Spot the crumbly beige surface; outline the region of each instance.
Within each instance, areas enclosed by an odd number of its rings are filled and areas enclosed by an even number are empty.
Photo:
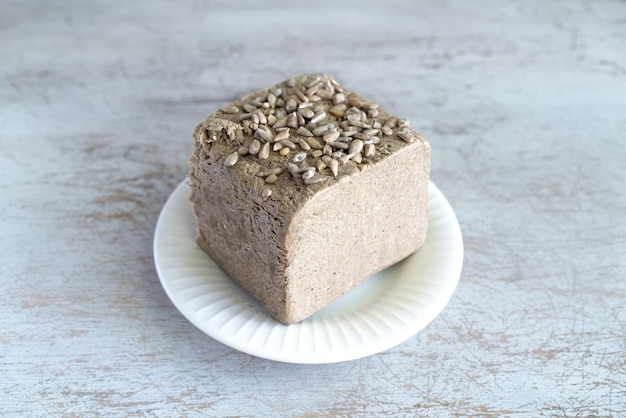
[[[393,116],[370,101],[343,88],[328,75],[313,74],[288,80],[234,102],[206,118],[196,129],[194,136],[195,150],[191,160],[191,196],[198,225],[198,245],[239,284],[262,304],[274,318],[286,324],[301,321],[325,306],[373,274],[404,258],[419,249],[425,240],[427,229],[427,191],[430,166],[430,145],[408,125],[408,121]]]

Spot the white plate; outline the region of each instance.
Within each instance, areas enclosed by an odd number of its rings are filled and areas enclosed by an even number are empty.
[[[223,344],[252,355],[272,360],[295,363],[329,363],[357,359],[386,350],[406,340],[424,328],[441,312],[451,297],[458,282],[463,262],[463,242],[458,222],[448,202],[434,184],[429,183],[429,225],[427,241],[419,251],[401,262],[373,276],[322,310],[302,322],[286,326],[272,319],[262,306],[231,280],[195,243],[196,225],[188,195],[189,187],[185,180],[174,191],[162,209],[155,231],[154,250],[156,269],[166,293],[181,313],[198,328]]]

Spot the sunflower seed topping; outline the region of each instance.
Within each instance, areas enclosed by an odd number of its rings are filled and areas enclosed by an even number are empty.
[[[261,148],[261,142],[256,139],[255,139],[250,143],[249,148],[249,152],[251,155],[255,155],[258,154]]]
[[[303,126],[299,126],[296,132],[296,133],[302,136],[307,137],[312,137],[313,135],[313,133],[309,130]]]
[[[326,112],[324,111],[319,111],[318,113],[314,114],[310,121],[312,123],[316,123],[326,118]]]
[[[299,152],[294,155],[293,160],[295,162],[300,162],[304,160],[307,156],[308,155],[304,152]]]
[[[239,108],[235,105],[233,103],[222,108],[221,109],[222,112],[229,114],[235,114],[239,112]]]
[[[230,167],[234,166],[237,162],[239,158],[239,156],[238,152],[234,152],[230,154],[229,154],[224,161],[224,166],[226,167]]]
[[[363,155],[364,157],[369,158],[375,155],[375,145],[373,144],[368,144],[364,146]]]
[[[264,160],[269,158],[270,150],[270,144],[271,143],[268,142],[264,143],[260,150],[258,154],[258,158]]]
[[[337,177],[338,173],[338,169],[339,165],[338,161],[334,159],[331,159],[328,164],[328,168],[329,167],[331,172],[334,177]]]
[[[397,132],[398,137],[408,143],[410,143],[414,142],[414,138],[406,131],[402,131],[404,130]]]
[[[287,139],[280,141],[280,144],[284,147],[286,147],[292,150],[295,150],[296,148],[296,144],[291,141]]]
[[[333,142],[339,138],[340,132],[338,131],[330,131],[332,132],[327,132],[327,133],[323,135],[323,141],[327,143]]]
[[[311,147],[307,141],[302,138],[301,137],[298,141],[299,146],[305,151],[310,151],[311,149]]]
[[[309,144],[311,148],[316,150],[320,150],[323,148],[323,144],[316,138],[315,137],[311,137],[306,139],[307,143]]]
[[[238,101],[220,108],[219,117],[239,124],[244,137],[236,130],[237,136],[226,130],[227,135],[217,135],[217,132],[204,130],[198,133],[198,143],[216,142],[220,138],[228,137],[234,146],[223,161],[223,166],[232,167],[240,160],[250,163],[264,165],[258,175],[267,184],[274,184],[283,170],[289,170],[298,184],[309,185],[335,178],[338,182],[345,176],[359,171],[363,165],[374,163],[405,143],[411,143],[420,138],[409,126],[409,121],[390,115],[376,104],[344,89],[331,77],[324,75],[314,75],[293,78],[272,88],[260,92],[242,101]],[[273,191],[267,187],[263,192],[263,198],[267,199]],[[209,140],[211,134],[214,138]]]

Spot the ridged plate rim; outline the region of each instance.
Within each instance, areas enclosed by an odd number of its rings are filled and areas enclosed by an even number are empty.
[[[331,363],[358,359],[387,350],[407,340],[427,326],[445,307],[457,286],[463,264],[463,242],[459,224],[452,208],[440,190],[430,181],[428,212],[429,219],[428,238],[420,250],[401,262],[373,276],[316,314],[297,324],[284,325],[271,318],[267,312],[240,287],[231,280],[195,243],[196,225],[189,196],[189,187],[185,179],[173,191],[162,208],[156,225],[153,245],[155,266],[163,288],[174,305],[192,324],[211,337],[228,346],[251,355],[281,362],[314,364]]]

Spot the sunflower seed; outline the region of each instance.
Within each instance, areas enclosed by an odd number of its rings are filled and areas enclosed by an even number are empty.
[[[368,158],[374,156],[375,154],[375,145],[371,144],[364,145],[363,156]]]
[[[339,159],[342,164],[346,164],[355,154],[351,154],[346,154],[339,157]]]
[[[343,118],[347,109],[347,107],[345,104],[341,103],[334,106],[329,109],[328,108],[328,112],[339,118]]]
[[[304,152],[299,152],[294,155],[293,160],[295,162],[300,162],[304,160],[307,156],[308,155]]]
[[[336,93],[335,87],[333,85],[329,80],[327,80],[322,84],[324,84],[324,88],[327,90],[333,95]]]
[[[325,144],[323,148],[323,153],[326,155],[331,155],[333,152],[332,146],[329,144]]]
[[[354,139],[354,140],[350,142],[349,148],[348,152],[350,153],[348,154],[356,154],[361,152],[363,148],[363,141],[359,139]]]
[[[317,91],[316,95],[325,100],[329,100],[333,98],[333,94],[330,90],[323,88]]]
[[[308,144],[304,138],[299,138],[298,141],[298,143],[300,146],[304,151],[308,151],[311,150],[311,146]]]
[[[271,115],[267,116],[267,124],[270,126],[274,126],[277,121],[278,120],[274,114],[269,114]]]
[[[373,129],[368,129],[363,132],[366,135],[370,136],[374,136],[378,134],[380,132],[379,129],[375,129],[371,128]]]
[[[235,105],[234,104],[230,104],[220,109],[224,113],[230,114],[234,114],[239,112],[239,108]]]
[[[285,130],[279,131],[278,132],[274,137],[274,141],[276,142],[281,141],[284,139],[290,138],[289,137],[289,129]]]
[[[274,94],[272,93],[269,93],[267,99],[267,101],[272,108],[274,108],[276,104],[277,98],[278,97]]]
[[[264,200],[267,200],[272,194],[272,190],[268,188],[267,188],[262,191],[262,196]]]
[[[312,109],[304,108],[303,109],[299,109],[298,113],[304,117],[311,119],[315,114]]]
[[[330,169],[330,170],[334,177],[335,177],[338,175],[338,171],[339,165],[338,161],[334,159],[331,159],[328,164],[328,166]]]
[[[223,164],[224,164],[225,167],[229,167],[234,166],[237,162],[239,158],[239,156],[238,152],[233,152],[226,157]]]
[[[287,116],[286,126],[290,127],[295,129],[298,128],[298,120],[296,115],[294,111]]]
[[[363,101],[357,96],[353,94],[348,97],[347,103],[351,106],[359,108],[363,106]]]
[[[290,96],[287,100],[285,106],[285,110],[288,112],[292,112],[297,109],[298,103],[294,97],[292,96]]]
[[[326,115],[325,111],[320,111],[316,113],[313,116],[310,121],[312,123],[316,123],[326,118]]]
[[[285,139],[285,140],[280,141],[280,144],[285,147],[292,149],[290,150],[295,150],[296,148],[296,144],[293,142],[289,140]]]
[[[393,135],[393,129],[386,125],[382,127],[381,130],[383,134],[389,136]]]
[[[323,176],[317,175],[303,181],[307,185],[309,185],[319,183],[324,181],[328,178],[325,176]]]
[[[343,103],[346,101],[345,95],[342,93],[336,93],[333,97],[333,104],[336,105]]]
[[[398,122],[398,118],[394,116],[392,116],[385,122],[384,126],[386,126],[390,128],[394,128],[396,127]]]
[[[369,111],[368,109],[367,116],[370,118],[376,118],[379,114],[379,113],[378,109],[370,109]]]
[[[249,148],[245,146],[240,146],[238,149],[238,153],[240,156],[244,156],[244,155],[248,154],[249,150]]]
[[[338,139],[340,134],[339,131],[330,131],[332,132],[328,132],[323,135],[323,141],[327,143],[332,142],[333,142]]]
[[[274,123],[273,128],[276,129],[281,128],[286,126],[287,119],[284,117],[279,119]]]
[[[327,167],[325,163],[321,160],[317,160],[315,163],[315,169],[318,171],[320,171],[326,168]]]
[[[303,180],[306,180],[311,178],[315,175],[315,171],[313,170],[307,170],[309,171],[305,171],[301,176]]]
[[[260,125],[261,124],[267,124],[267,119],[265,115],[261,110],[257,109],[255,113],[257,115],[258,115]]]
[[[265,142],[271,142],[273,138],[273,135],[269,128],[263,126],[259,126],[256,131],[255,130],[254,136],[256,139],[261,140]]]
[[[368,141],[372,139],[371,138],[370,136],[360,132],[356,133],[352,136],[356,139],[359,139],[364,141]]]
[[[313,135],[313,133],[311,131],[306,128],[302,126],[301,126],[297,129],[296,133],[302,136],[308,137],[312,137]]]
[[[247,112],[251,113],[257,110],[257,107],[249,103],[245,103],[244,105],[243,103],[243,109]]]
[[[268,142],[264,143],[260,150],[258,154],[258,158],[264,160],[268,158],[270,153],[270,144],[271,143]]]
[[[255,139],[250,143],[249,148],[249,153],[253,155],[254,155],[258,154],[260,149],[261,149],[261,142],[256,139]]]
[[[410,143],[414,142],[414,138],[408,132],[404,131],[398,131],[397,133],[398,137],[405,141],[405,142]]]
[[[278,143],[274,143],[272,147],[272,151],[279,151],[284,147],[281,143],[277,142]]]
[[[316,138],[314,137],[310,137],[306,139],[307,143],[311,146],[312,149],[320,150],[323,148],[323,144],[319,142],[320,141]]]
[[[300,90],[296,90],[295,93],[297,97],[300,101],[301,102],[308,102],[309,100],[305,94],[301,91]]]
[[[290,87],[294,87],[296,85],[296,81],[295,78],[290,78],[292,79],[288,79],[285,83],[286,85]]]
[[[305,125],[305,120],[303,116],[299,113],[296,114],[297,120],[297,122],[299,126],[301,126]]]
[[[375,137],[370,137],[369,139],[363,140],[364,145],[371,144],[378,144],[381,140],[381,138],[377,136],[373,136]]]
[[[349,148],[349,144],[337,141],[335,142],[329,143],[332,147],[337,149],[344,150],[348,150]]]
[[[256,175],[260,177],[265,177],[270,175],[273,174],[278,175],[282,173],[284,169],[280,168],[271,168],[273,169],[269,169],[261,171]]]
[[[305,91],[306,96],[310,96],[314,95],[318,92],[319,88],[319,84],[318,86],[317,84],[312,86]]]
[[[371,128],[371,126],[359,120],[354,119],[348,121],[350,125],[357,127],[364,128]]]
[[[378,129],[380,129],[382,126],[378,120],[377,120],[372,124],[373,128]]]
[[[285,156],[289,155],[289,154],[291,150],[289,147],[283,147],[279,152],[280,155],[284,157]]]
[[[316,127],[312,132],[314,136],[320,136],[327,132],[329,129],[329,125],[323,125]]]
[[[271,174],[265,178],[265,183],[270,184],[272,184],[277,181],[277,175],[275,174]]]
[[[315,158],[321,157],[323,155],[323,151],[319,149],[318,149],[311,151],[311,156]]]
[[[312,78],[305,84],[306,89],[307,88],[310,88],[320,82],[320,76],[316,76]]]
[[[287,163],[287,168],[293,177],[295,177],[299,174],[300,174],[298,170],[299,170],[298,166],[293,163]]]
[[[407,127],[411,124],[410,123],[408,119],[401,118],[403,119],[399,119],[397,125],[400,128]]]

